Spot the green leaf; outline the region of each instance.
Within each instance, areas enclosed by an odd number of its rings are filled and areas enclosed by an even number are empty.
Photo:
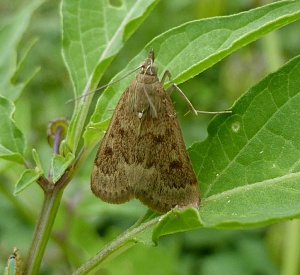
[[[168,69],[171,73],[174,81],[179,84],[191,78],[215,64],[233,52],[254,41],[268,33],[300,19],[300,1],[280,1],[244,12],[228,16],[217,17],[189,22],[171,30],[159,36],[149,43],[147,49],[151,47],[155,49],[157,59],[156,62],[160,70],[161,74]]]
[[[0,158],[16,162],[21,164],[25,164],[24,163],[23,157],[25,149],[25,140],[23,135],[21,131],[17,128],[13,119],[12,120],[12,115],[14,111],[14,106],[12,102],[7,99],[0,96],[0,115],[1,113],[0,126],[1,131],[0,138]]]
[[[237,101],[232,110],[233,114],[217,115],[208,127],[209,135],[205,141],[196,143],[189,149],[190,157],[199,180],[202,197],[200,210],[189,208],[182,210],[174,209],[164,215],[155,223],[138,232],[132,239],[151,245],[150,235],[155,243],[160,236],[203,227],[217,227],[235,229],[263,224],[268,224],[300,216],[300,187],[299,183],[300,177],[300,130],[298,126],[300,119],[300,114],[299,110],[300,102],[299,77],[300,73],[300,56],[288,63],[279,70],[267,77],[251,89]],[[152,211],[140,223],[145,223],[158,218],[150,215]]]
[[[300,216],[300,138],[300,129],[299,125],[300,119],[300,91],[299,86],[300,64],[300,56],[289,62],[279,70],[267,77],[251,89],[234,104],[232,115],[218,115],[210,124],[208,130],[209,135],[206,141],[193,144],[189,151],[191,159],[200,184],[202,195],[202,201],[200,209],[200,216],[204,226],[209,227],[218,227],[237,228],[262,224],[266,224],[298,217]]]
[[[190,22],[169,31],[157,37],[144,48],[148,50],[153,47],[157,56],[156,62],[162,74],[165,69],[169,69],[177,82],[182,82],[192,77],[211,66],[234,51],[262,36],[266,33],[281,27],[300,18],[300,2],[288,1],[282,1],[246,12],[230,16],[212,18]],[[224,207],[233,200],[217,201],[219,208],[211,210],[208,206],[213,205],[212,208],[218,205],[213,204],[214,196],[207,202],[207,194],[203,193],[207,188],[201,186],[209,183],[210,177],[206,162],[199,157],[210,147],[211,137],[204,143],[196,143],[191,150],[191,157],[202,189],[202,202],[200,210],[200,219],[190,210],[182,213],[181,218],[191,220],[191,226],[187,225],[184,230],[192,229],[203,226],[223,226],[227,223],[232,227],[240,225],[241,221],[226,222],[229,217],[219,214],[225,212]],[[94,113],[91,119],[90,125],[97,123],[103,123],[108,120],[116,103],[130,81],[130,77],[107,88],[99,99]],[[173,219],[173,214],[169,213],[162,220],[166,227],[159,224],[152,235],[155,241],[159,236],[182,230],[180,220]],[[139,65],[147,56],[146,51],[142,51],[138,56],[131,61],[125,69],[113,79],[117,79]],[[222,115],[215,118],[209,129],[221,127],[224,120],[234,117],[234,115]],[[267,221],[257,217],[252,221],[246,215],[243,224],[273,222],[272,218]],[[248,116],[252,118],[262,113],[258,110],[264,110],[262,106],[258,106],[256,112]],[[220,153],[215,149],[211,149],[215,154],[209,152],[206,157],[215,156],[220,158]],[[282,220],[298,213],[295,209],[287,216],[282,216]],[[216,136],[214,142],[219,141],[223,143],[224,136]],[[222,170],[213,174],[219,181]],[[236,148],[235,141],[231,141],[231,151]],[[220,162],[226,162],[226,156],[222,155]],[[216,160],[209,158],[212,167]],[[229,130],[239,126],[230,124]],[[232,177],[241,179],[233,173]],[[243,98],[249,98],[248,92]],[[264,102],[269,102],[270,98],[266,98]],[[219,192],[208,195],[219,195]],[[88,126],[86,131],[92,131]],[[227,186],[223,182],[220,186]],[[248,206],[245,199],[242,201]],[[265,218],[269,216],[266,212]],[[236,187],[232,182],[232,187]],[[213,215],[209,215],[214,210]],[[233,215],[238,215],[234,211]]]
[[[14,191],[14,195],[16,195],[22,191],[26,188],[31,184],[37,180],[37,179],[43,175],[43,171],[42,171],[38,169],[35,170],[31,169],[26,169],[22,174],[15,187]]]
[[[63,54],[65,62],[70,74],[74,89],[75,98],[90,91],[95,89],[104,71],[132,33],[150,12],[159,0],[125,0],[120,7],[115,7],[111,5],[109,1],[83,1],[65,0],[62,2],[63,42]],[[75,101],[75,109],[68,133],[67,142],[72,150],[75,151],[80,138],[92,96],[88,96],[81,101]]]
[[[91,79],[97,66],[97,74],[94,85],[98,83],[99,78],[112,59],[118,52],[133,32],[141,22],[150,12],[158,1],[148,0],[128,0],[122,1],[122,6],[117,8],[113,6],[107,1],[84,1],[64,0],[62,3],[63,25],[63,53],[65,61],[69,71],[74,88],[76,98],[86,89],[91,85]],[[128,23],[131,23],[129,28]]]
[[[153,237],[153,231],[157,223],[161,220],[163,216],[149,209],[143,217],[134,225],[133,229],[138,229],[137,231],[130,240],[136,242],[140,242],[148,246],[154,246],[157,244],[156,240],[157,239]],[[145,226],[149,221],[150,225],[149,226]],[[143,228],[140,231],[139,228]]]
[[[298,125],[300,121],[300,93],[299,86],[300,64],[300,56],[288,63],[276,72],[268,76],[242,96],[235,104],[230,115],[217,115],[208,127],[209,137],[203,142],[196,143],[188,150],[199,182],[202,195],[202,200],[199,212],[192,208],[181,210],[175,208],[161,217],[158,222],[137,235],[137,240],[150,244],[150,233],[153,229],[152,239],[155,243],[160,236],[203,227],[217,227],[235,229],[272,223],[298,217],[300,216],[300,181],[300,129]]]
[[[56,183],[61,177],[66,170],[72,163],[75,158],[75,156],[71,153],[69,152],[66,157],[54,154],[52,158],[51,164],[52,172],[53,183]]]
[[[145,214],[139,222],[135,225],[135,229],[139,232],[133,236],[132,240],[141,242],[149,246],[156,244],[159,237],[164,235],[196,229],[202,226],[201,224],[198,210],[194,208],[189,208],[181,209],[175,208],[165,214],[159,217],[159,214],[150,210]],[[139,230],[140,226],[145,228],[143,230]],[[144,226],[148,223],[152,224],[149,226]]]
[[[229,16],[217,17],[192,21],[166,32],[155,38],[131,61],[125,69],[116,76],[113,80],[117,79],[123,76],[131,70],[137,67],[145,60],[150,49],[153,48],[155,52],[156,58],[155,62],[158,66],[159,71],[161,75],[167,70],[171,71],[172,80],[178,84],[192,78],[196,75],[215,64],[236,50],[258,39],[268,32],[279,28],[300,18],[300,1],[281,1],[245,12]],[[128,77],[120,82],[108,87],[100,97],[97,104],[95,111],[91,119],[92,123],[98,123],[109,119],[116,104],[133,77]]]
[[[35,164],[38,170],[43,171],[40,159],[38,154],[36,150],[34,149],[32,149],[32,155],[35,162]]]
[[[16,61],[16,50],[19,43],[21,39],[27,28],[33,13],[44,1],[42,0],[37,0],[35,1],[31,1],[22,6],[18,12],[13,15],[1,26],[0,31],[0,75],[0,91],[2,95],[8,98],[13,101],[19,97],[21,92],[30,79],[31,79],[36,72],[33,72],[29,77],[29,78],[22,83],[15,84],[10,80],[14,80],[14,76],[18,69],[18,65]],[[25,55],[21,61],[22,63],[25,57]]]
[[[152,237],[153,241],[156,241],[159,237],[164,235],[196,229],[202,226],[199,217],[199,212],[194,208],[187,208],[182,210],[174,208],[162,217],[159,222],[154,229]]]
[[[86,149],[90,148],[90,149],[94,148],[94,147],[104,135],[106,129],[107,129],[109,122],[110,121],[105,121],[101,123],[89,123],[88,127],[85,131],[83,137],[85,142],[84,146]]]

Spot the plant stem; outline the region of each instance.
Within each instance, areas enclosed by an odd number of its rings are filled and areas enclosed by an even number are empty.
[[[45,191],[43,204],[42,209],[35,228],[34,236],[29,247],[28,254],[23,270],[23,275],[30,274],[38,274],[38,272],[45,249],[49,239],[54,222],[60,203],[64,188],[59,188],[53,185],[53,188]]]
[[[284,245],[282,253],[283,257],[282,258],[282,264],[281,273],[279,274],[286,275],[295,275],[299,274],[299,266],[300,248],[299,244],[300,240],[300,220],[296,219],[295,220],[286,222],[284,225],[285,225],[285,235],[284,233],[285,238]]]
[[[80,275],[87,274],[93,270],[101,264],[110,260],[114,257],[131,247],[138,242],[137,234],[142,232],[155,226],[159,222],[160,216],[147,222],[143,223],[138,222],[133,226],[127,230],[97,253],[89,260],[72,274],[75,275]]]

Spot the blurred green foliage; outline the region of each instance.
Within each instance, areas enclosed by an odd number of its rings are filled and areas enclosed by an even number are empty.
[[[293,224],[278,224],[273,226],[237,231],[204,229],[173,235],[160,239],[158,247],[150,248],[139,244],[105,266],[98,274],[256,274],[278,274],[281,269],[281,263],[282,239]],[[62,60],[59,9],[59,1],[47,1],[35,12],[27,32],[20,44],[18,57],[22,55],[22,49],[35,38],[39,38],[27,59],[18,80],[25,79],[29,72],[40,66],[40,71],[28,85],[22,96],[18,99],[14,118],[19,128],[25,133],[28,144],[27,149],[35,148],[39,151],[42,164],[47,166],[51,149],[46,142],[46,129],[49,121],[62,117],[70,118],[72,114],[72,104],[65,104],[72,96],[72,89],[67,71]],[[104,203],[94,197],[90,191],[89,180],[94,152],[78,175],[66,189],[54,227],[52,236],[46,251],[40,274],[70,274],[73,268],[79,266],[103,246],[134,223],[147,210],[137,200],[123,205],[113,206]],[[233,104],[234,100],[260,79],[280,66],[299,52],[299,21],[268,35],[236,52],[205,72],[180,86],[197,109],[206,110],[222,110]],[[99,85],[105,84],[119,71],[155,36],[173,27],[194,19],[232,14],[260,6],[267,1],[191,0],[187,1],[175,0],[173,1],[161,1],[133,35],[108,68]],[[32,236],[35,223],[42,201],[42,192],[38,186],[34,184],[17,197],[12,195],[14,187],[23,169],[20,165],[0,160],[0,210],[2,214],[0,226],[0,270],[4,269],[7,259],[15,246],[19,247],[21,259],[26,253]],[[212,117],[206,116],[194,117],[190,115],[184,116],[186,105],[177,95],[172,95],[187,146],[206,137],[206,126]],[[17,1],[0,1],[1,22],[5,20],[20,7]]]

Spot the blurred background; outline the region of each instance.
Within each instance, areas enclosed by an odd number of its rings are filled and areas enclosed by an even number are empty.
[[[138,244],[104,266],[97,274],[209,274],[288,274],[282,262],[285,253],[287,236],[293,227],[293,223],[283,223],[270,226],[236,231],[216,229],[202,229],[160,238],[158,247],[148,247]],[[39,66],[40,71],[29,84],[18,101],[14,118],[18,126],[24,133],[28,142],[28,156],[30,157],[32,148],[36,148],[46,171],[52,151],[47,142],[46,131],[48,122],[61,117],[71,118],[72,112],[72,104],[65,104],[73,95],[70,80],[62,59],[61,48],[61,30],[59,12],[60,1],[47,1],[35,12],[28,30],[19,46],[18,56],[22,56],[22,50],[34,39],[38,38],[24,65],[20,80]],[[94,197],[90,190],[89,181],[93,161],[96,151],[94,151],[78,175],[66,189],[54,227],[53,234],[46,250],[40,274],[69,274],[88,259],[102,247],[133,224],[142,215],[146,212],[146,208],[136,200],[122,205],[109,205]],[[228,109],[240,95],[264,77],[281,66],[291,58],[299,53],[299,32],[300,22],[296,22],[275,32],[269,34],[229,56],[216,65],[180,86],[196,109],[212,111]],[[264,0],[242,0],[238,1],[222,0],[167,0],[161,1],[129,40],[107,70],[100,84],[106,84],[118,72],[154,37],[169,29],[189,21],[208,17],[228,15],[248,10],[272,2]],[[7,260],[15,245],[19,248],[21,257],[25,257],[33,233],[35,222],[41,206],[43,195],[41,190],[35,183],[16,197],[12,195],[14,186],[23,170],[23,167],[0,159],[0,211],[1,215],[0,230],[0,271],[4,269]],[[187,110],[186,103],[174,93],[172,97],[178,114],[182,130],[187,147],[196,141],[204,140],[207,134],[206,128],[212,117],[208,115],[195,116],[191,115],[184,116]],[[16,11],[26,4],[26,1],[10,0],[1,0],[0,5],[0,23],[5,21]]]

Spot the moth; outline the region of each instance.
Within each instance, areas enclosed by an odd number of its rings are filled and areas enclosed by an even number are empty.
[[[163,86],[166,77],[171,75],[167,70],[161,81],[157,77],[157,68],[154,64],[154,53],[152,49],[147,58],[140,67],[140,71],[123,93],[116,107],[107,130],[101,142],[95,158],[91,176],[91,188],[93,193],[103,201],[116,204],[120,204],[135,198],[139,200],[149,208],[160,213],[164,213],[177,206],[181,208],[190,206],[198,208],[200,203],[200,192],[196,176],[187,153],[176,113],[169,95],[170,91],[177,87],[173,85],[165,90]],[[192,104],[185,98],[191,108]]]

